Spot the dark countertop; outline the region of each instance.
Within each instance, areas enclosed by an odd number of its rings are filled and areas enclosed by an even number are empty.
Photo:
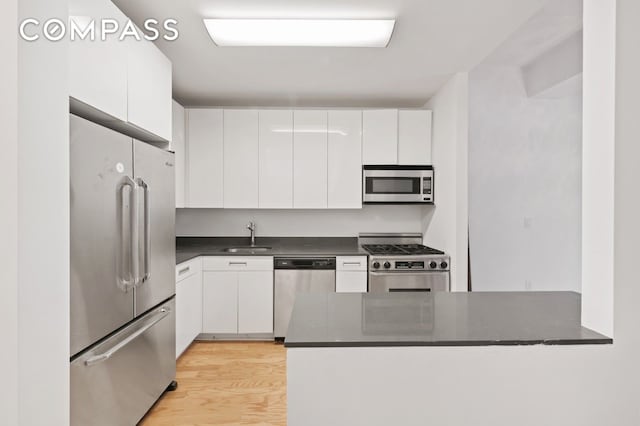
[[[426,293],[304,294],[297,295],[285,343],[286,347],[435,346],[466,346],[556,344],[610,344],[613,340],[581,326],[581,295],[573,292],[492,292],[452,293],[438,292],[431,294]]]
[[[356,237],[256,237],[256,246],[273,247],[267,251],[253,254],[224,252],[224,248],[250,246],[250,239],[246,237],[177,237],[176,242],[176,265],[199,256],[312,256],[363,256],[368,254],[360,248]]]

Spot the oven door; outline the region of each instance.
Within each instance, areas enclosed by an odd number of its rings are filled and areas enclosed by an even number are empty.
[[[401,292],[421,292],[444,291],[449,291],[449,271],[425,272],[372,272],[369,273],[369,292],[374,293]]]
[[[363,172],[363,202],[368,203],[429,203],[433,202],[433,170],[367,170],[366,168]]]

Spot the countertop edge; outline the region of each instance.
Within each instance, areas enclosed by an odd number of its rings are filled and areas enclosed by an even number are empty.
[[[284,346],[287,348],[325,348],[334,347],[338,348],[357,347],[457,347],[500,346],[563,346],[586,345],[602,345],[613,344],[613,339],[605,337],[601,338],[577,339],[562,339],[502,340],[498,341],[488,340],[465,341],[416,342],[406,341],[396,342],[392,341],[370,342],[287,342],[285,339]]]

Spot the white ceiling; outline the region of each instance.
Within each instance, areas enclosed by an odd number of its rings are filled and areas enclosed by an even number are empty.
[[[177,19],[180,36],[176,42],[157,41],[157,45],[173,62],[174,97],[186,106],[351,106],[374,107],[420,107],[456,72],[469,70],[479,63],[545,5],[546,0],[265,0],[113,0],[117,5],[139,25],[147,17]],[[211,41],[202,22],[203,17],[250,18],[395,18],[397,22],[389,48],[287,48],[217,47]]]
[[[516,31],[483,61],[481,65],[508,66],[517,66],[521,67],[531,62],[546,52],[557,46],[582,29],[583,17],[583,0],[553,0],[547,4]]]

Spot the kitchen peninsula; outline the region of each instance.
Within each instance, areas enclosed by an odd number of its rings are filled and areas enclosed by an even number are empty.
[[[297,298],[285,343],[287,349],[288,425],[357,424],[379,425],[390,424],[416,425],[435,424],[444,417],[455,419],[450,424],[473,424],[473,408],[452,410],[458,396],[464,396],[465,401],[480,401],[488,397],[483,389],[500,399],[500,392],[510,392],[513,375],[531,377],[532,389],[545,388],[553,375],[566,375],[568,380],[557,380],[552,383],[573,383],[568,379],[574,372],[549,363],[556,356],[572,358],[579,347],[593,345],[595,354],[608,349],[613,340],[581,326],[579,294],[571,292],[502,292],[498,293],[414,293],[301,295]],[[540,364],[522,365],[522,351],[528,351]],[[500,362],[503,358],[512,359],[516,365]]]

